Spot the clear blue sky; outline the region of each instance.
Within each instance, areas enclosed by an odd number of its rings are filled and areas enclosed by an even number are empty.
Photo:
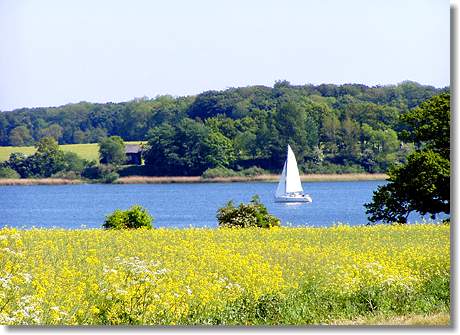
[[[143,96],[153,97],[160,94],[185,95],[196,94],[206,90],[259,84],[272,86],[275,80],[287,80],[294,84],[347,83],[363,83],[369,85],[395,84],[404,80],[411,80],[439,87],[450,85],[449,0],[214,0],[120,1],[90,0],[52,1],[0,0],[0,110],[37,106],[55,106],[71,102],[88,101],[95,102],[124,101]]]

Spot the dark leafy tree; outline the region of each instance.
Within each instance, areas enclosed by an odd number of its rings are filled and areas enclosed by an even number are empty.
[[[37,149],[36,153],[28,158],[32,167],[32,175],[42,177],[49,177],[56,173],[65,169],[65,156],[64,152],[60,149],[58,144],[54,138],[50,137],[44,137],[35,145]]]
[[[450,94],[441,94],[430,99],[403,117],[405,121],[411,126],[411,133],[406,132],[404,136],[419,144],[419,149],[408,157],[407,163],[390,170],[389,175],[389,183],[378,188],[375,192],[371,203],[365,205],[370,222],[397,222],[406,223],[410,213],[414,211],[424,214],[430,214],[433,219],[437,213],[450,213],[450,160],[449,156],[450,144]]]
[[[99,148],[100,162],[104,164],[120,165],[124,163],[126,159],[125,148],[124,142],[122,138],[118,136],[113,136],[102,139],[99,143]]]
[[[419,106],[402,116],[402,120],[410,127],[402,132],[402,138],[407,141],[413,142],[421,149],[430,149],[442,155],[443,157],[448,159],[450,154],[450,94],[444,93],[426,101]]]
[[[31,166],[31,162],[25,154],[21,153],[17,152],[19,153],[11,153],[11,154],[8,161],[4,163],[4,166],[8,167],[14,170],[19,174],[21,178],[26,178],[32,175]]]

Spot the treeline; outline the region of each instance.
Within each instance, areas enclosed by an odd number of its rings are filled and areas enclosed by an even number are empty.
[[[406,81],[398,85],[371,87],[357,84],[335,85],[329,84],[295,86],[283,81],[275,83],[274,87],[256,86],[205,92],[194,97],[181,97],[161,96],[154,99],[143,98],[121,103],[110,103],[100,104],[84,102],[57,107],[21,109],[0,113],[0,145],[30,145],[44,137],[53,137],[61,144],[98,142],[105,137],[116,135],[127,141],[138,140],[149,140],[144,155],[148,174],[165,175],[199,175],[210,168],[230,168],[236,170],[256,166],[277,172],[283,164],[287,143],[291,145],[296,154],[301,169],[305,172],[380,172],[396,161],[403,161],[412,148],[398,140],[398,134],[402,129],[399,117],[432,96],[448,90]]]

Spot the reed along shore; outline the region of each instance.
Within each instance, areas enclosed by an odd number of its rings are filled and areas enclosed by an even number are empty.
[[[277,182],[280,175],[270,174],[256,176],[248,177],[235,176],[233,177],[226,177],[204,178],[200,176],[137,176],[121,177],[114,182],[117,184],[150,184],[173,183],[204,183],[227,182]],[[342,181],[360,181],[385,180],[389,177],[385,174],[359,174],[310,174],[301,176],[301,180],[304,182]],[[77,179],[50,178],[31,179],[0,179],[0,186],[19,185],[60,185],[90,183],[88,181]]]

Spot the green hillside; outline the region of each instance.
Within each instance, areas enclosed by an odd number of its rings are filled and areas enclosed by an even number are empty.
[[[60,145],[63,151],[74,152],[82,158],[89,160],[98,160],[98,143],[88,143],[86,144],[72,144]],[[8,160],[11,153],[16,152],[20,152],[29,155],[33,154],[36,150],[34,146],[0,146],[0,162]],[[131,142],[125,142],[130,143],[137,144],[142,142],[136,141]]]

